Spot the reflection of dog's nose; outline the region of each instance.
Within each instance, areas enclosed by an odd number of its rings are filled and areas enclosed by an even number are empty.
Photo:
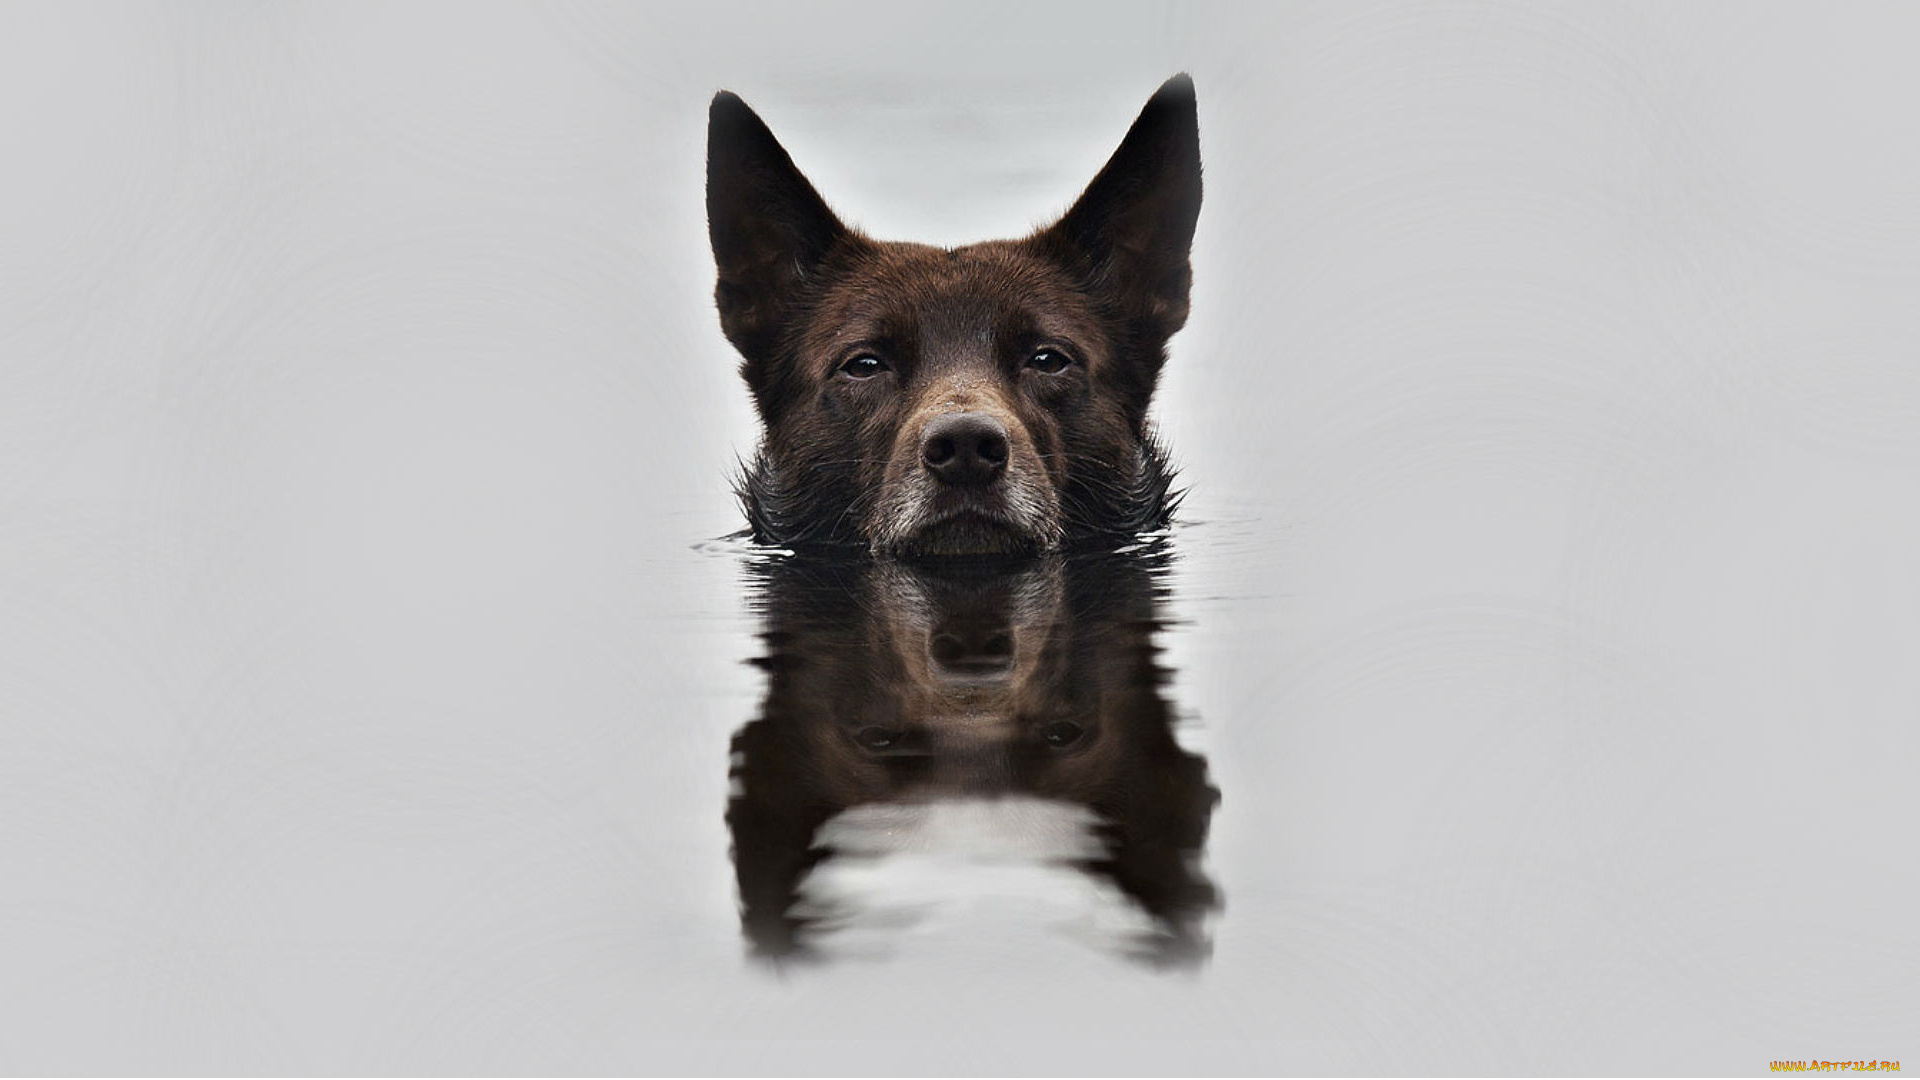
[[[1013,629],[1004,621],[993,619],[952,619],[935,628],[929,639],[928,652],[937,673],[954,676],[990,676],[1011,670],[1014,651]]]
[[[991,482],[1005,470],[1009,449],[1006,429],[1000,421],[985,413],[965,412],[942,416],[926,424],[921,441],[921,455],[926,468],[941,482],[957,485],[979,485]]]

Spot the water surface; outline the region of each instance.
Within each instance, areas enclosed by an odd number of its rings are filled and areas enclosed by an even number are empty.
[[[1203,920],[1219,899],[1199,865],[1218,792],[1208,781],[1205,760],[1175,738],[1181,713],[1162,691],[1172,674],[1158,662],[1167,550],[1158,542],[1149,550],[978,564],[772,556],[749,566],[767,652],[752,661],[767,673],[761,711],[733,737],[728,818],[745,932],[757,952],[775,959],[832,950],[835,938],[916,934],[969,901],[1044,929],[1110,938],[1105,947],[1161,964],[1196,963],[1208,950]],[[1137,909],[1136,927],[1100,926],[1101,911],[1075,912],[1096,900]]]

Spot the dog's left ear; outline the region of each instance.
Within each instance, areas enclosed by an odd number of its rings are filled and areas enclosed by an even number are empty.
[[[1167,81],[1149,101],[1114,154],[1063,218],[1035,238],[1087,277],[1095,289],[1119,304],[1126,317],[1163,339],[1186,323],[1191,282],[1190,249],[1201,200],[1201,171],[1196,100],[1192,80],[1183,73]]]

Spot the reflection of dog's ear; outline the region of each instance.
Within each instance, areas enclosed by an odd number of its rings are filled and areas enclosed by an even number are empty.
[[[770,358],[800,287],[848,230],[831,211],[756,113],[735,95],[723,91],[715,96],[710,107],[707,190],[710,237],[718,272],[716,298],[724,332],[746,359],[746,372],[751,383]]]
[[[819,785],[807,783],[810,756],[803,740],[783,736],[793,728],[769,719],[758,719],[747,724],[732,740],[732,795],[725,818],[731,833],[743,931],[759,953],[776,958],[797,952],[806,921],[791,914],[800,882],[826,855],[813,841],[820,826],[842,808],[826,799]]]
[[[1169,735],[1135,762],[1132,772],[1100,809],[1108,819],[1101,830],[1108,854],[1086,868],[1108,878],[1158,920],[1166,936],[1158,942],[1161,958],[1171,962],[1199,958],[1205,951],[1201,919],[1219,906],[1219,892],[1197,865],[1220,794],[1209,782],[1204,759],[1181,749]]]
[[[1191,275],[1189,252],[1201,201],[1201,169],[1196,99],[1191,79],[1182,74],[1166,82],[1147,104],[1117,150],[1065,216],[1037,239],[1090,279],[1097,290],[1119,306],[1126,317],[1162,340],[1184,325],[1188,312]]]
[[[1152,913],[1170,918],[1201,913],[1217,903],[1217,890],[1198,869],[1195,861],[1206,840],[1212,813],[1221,796],[1210,782],[1205,759],[1181,749],[1168,732],[1136,759],[1112,801],[1102,807],[1111,817],[1105,830],[1109,843],[1109,857],[1097,866]]]

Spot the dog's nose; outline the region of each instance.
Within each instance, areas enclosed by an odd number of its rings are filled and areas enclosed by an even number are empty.
[[[924,430],[921,442],[922,459],[927,469],[942,482],[957,485],[977,485],[990,483],[1005,470],[1009,451],[1007,431],[1000,421],[984,413],[968,412],[945,415],[930,422]]]

